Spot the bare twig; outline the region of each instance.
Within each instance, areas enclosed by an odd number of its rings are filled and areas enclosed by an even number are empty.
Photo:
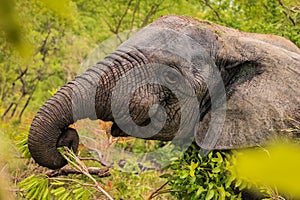
[[[118,34],[119,32],[119,28],[120,28],[123,21],[123,20],[128,13],[128,11],[133,1],[134,0],[129,0],[126,8],[124,12],[119,20],[117,25],[115,29],[115,34]]]
[[[278,0],[279,3],[281,7],[282,7],[289,10],[290,11],[294,13],[300,13],[299,9],[298,11],[299,7],[300,6],[293,7],[289,7],[284,5],[282,1],[283,0]]]
[[[99,159],[92,157],[78,157],[80,160],[93,161],[97,162],[101,164],[102,164],[100,160],[101,159]]]
[[[117,19],[116,17],[112,17],[109,19],[113,20],[113,23],[109,22],[109,20],[104,16],[108,16],[110,15],[111,17],[112,12],[110,11],[109,6],[108,6],[105,4],[102,5],[102,6],[105,10],[107,14],[103,14],[101,15],[104,20],[109,27],[111,32],[115,31],[114,30],[112,24],[116,24],[117,23]]]
[[[10,192],[12,192],[17,193],[22,191],[18,188],[8,188],[6,189]]]
[[[137,2],[136,3],[133,11],[131,20],[130,25],[129,31],[126,36],[126,39],[129,39],[131,33],[132,33],[134,25],[136,14],[136,13],[139,9],[140,3],[139,1]]]
[[[38,77],[36,82],[31,91],[30,95],[26,101],[26,102],[21,111],[19,115],[19,121],[21,121],[22,116],[24,112],[29,104],[29,103],[31,100],[33,96],[33,95],[35,92],[40,80],[40,78]]]
[[[163,3],[165,1],[161,0],[163,1],[158,2],[151,6],[150,11],[148,12],[141,25],[141,27],[143,27],[147,25],[151,17],[157,13],[168,8],[169,6],[164,7],[160,8],[160,7]]]
[[[113,167],[113,163],[110,163],[103,158],[102,154],[98,149],[87,147],[88,151],[92,151],[96,153],[97,153],[98,159],[94,159],[94,161],[96,161],[102,164],[102,165],[110,168]]]
[[[15,114],[21,100],[23,96],[19,97],[19,100],[17,102],[19,103],[14,103],[14,107],[11,113],[10,118],[14,118],[13,117]]]
[[[46,48],[50,34],[51,34],[51,30],[49,27],[48,32],[44,40],[43,41],[42,46],[40,48],[40,52],[42,55],[42,60],[45,64],[46,58],[46,56],[48,52],[48,49]]]
[[[300,121],[297,120],[293,118],[289,117],[287,119],[296,123],[300,125]]]
[[[288,17],[288,19],[292,22],[293,26],[296,26],[296,23],[294,19],[285,11],[282,12]]]
[[[203,3],[213,11],[213,12],[220,22],[222,22],[222,20],[219,14],[212,6],[209,2],[208,0],[203,0]]]
[[[23,77],[23,76],[27,74],[28,70],[28,67],[27,67],[23,70],[19,67],[20,74],[19,75],[14,81],[16,81]]]
[[[148,200],[150,200],[157,196],[158,195],[160,190],[166,186],[169,182],[168,180],[167,182],[166,182],[158,188],[152,193],[150,195],[148,198]]]
[[[294,12],[300,13],[296,11],[292,9],[291,9],[283,4],[282,0],[278,0],[280,6],[285,9],[289,11],[289,12],[293,12],[296,13]],[[292,23],[295,27],[297,25],[296,21],[292,18],[288,12],[284,11],[283,12],[286,16]]]
[[[15,104],[13,101],[7,108],[2,115],[1,118],[2,119],[7,115],[10,110]]]

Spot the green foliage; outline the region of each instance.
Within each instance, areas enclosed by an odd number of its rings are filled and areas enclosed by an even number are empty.
[[[91,183],[89,183],[90,181],[81,175],[76,175],[67,178],[55,177],[50,177],[47,175],[38,173],[30,176],[26,178],[19,183],[20,190],[26,195],[26,199],[39,199],[37,200],[52,199],[66,200],[73,199],[87,199],[96,198],[95,193],[96,194],[95,190],[96,186]],[[61,148],[60,151],[66,158],[71,160],[69,162],[74,164],[75,168],[79,166],[84,168],[86,166],[81,163],[78,159],[74,157],[74,153],[69,150],[64,150],[64,148]],[[90,173],[86,175],[91,176]],[[80,171],[82,169],[76,169]]]
[[[27,158],[31,158],[31,155],[29,151],[27,143],[28,143],[28,135],[24,134],[20,134],[22,135],[16,140],[18,141],[16,145],[18,148],[19,152],[20,152],[22,157]]]
[[[125,199],[143,199],[153,191],[158,184],[162,184],[163,179],[158,179],[160,172],[147,172],[139,174],[126,173],[111,169],[110,171],[112,175],[108,177],[100,178],[85,171],[86,166],[71,152],[61,147],[60,152],[68,159],[71,164],[72,168],[82,172],[84,174],[77,174],[65,176],[54,177],[50,177],[44,174],[39,173],[26,178],[19,183],[19,186],[23,195],[28,199],[36,199],[40,200],[47,199],[57,199],[61,200],[68,199],[104,199],[103,191],[107,192],[116,199],[124,198]],[[98,190],[100,186],[102,190]],[[172,200],[172,197],[167,198]]]
[[[207,200],[214,199],[241,199],[241,195],[236,188],[241,189],[245,188],[247,186],[240,181],[234,182],[236,179],[230,171],[232,166],[231,162],[232,158],[230,154],[225,152],[217,151],[210,152],[207,156],[202,158],[199,151],[199,147],[195,144],[192,144],[189,148],[180,158],[172,162],[168,168],[173,172],[170,174],[164,174],[162,177],[167,179],[172,189],[171,194],[175,196],[179,199],[203,199]]]
[[[19,186],[26,199],[36,199],[40,200],[49,199],[95,199],[102,196],[94,187],[90,181],[81,175],[74,175],[66,177],[56,177],[50,178],[43,174],[36,174],[28,177],[20,182]],[[157,172],[146,172],[138,175],[129,173],[120,172],[117,170],[111,170],[112,176],[105,178],[97,179],[111,195],[116,199],[143,199],[151,193],[157,186],[162,184],[164,180],[158,178],[160,174]],[[168,199],[173,199],[171,196],[167,195]]]
[[[35,199],[39,200],[50,199],[57,199],[61,200],[72,199],[91,199],[93,196],[93,188],[88,187],[84,187],[85,182],[77,179],[74,176],[73,179],[63,178],[50,178],[43,174],[38,174],[36,175],[32,175],[21,181],[19,185],[22,193],[26,194],[26,199]]]
[[[20,184],[20,186],[23,191],[27,191],[26,198],[27,199],[50,199],[48,185],[48,180],[46,176],[45,175],[41,175],[35,176],[37,175],[32,175],[24,179]]]
[[[201,0],[200,8],[204,14],[204,18],[215,22],[221,24],[248,32],[267,33],[273,34],[285,37],[293,41],[296,45],[300,46],[300,34],[299,36],[300,28],[299,24],[300,22],[300,10],[298,0],[263,0],[259,1],[239,0],[223,0],[219,1],[205,0]]]

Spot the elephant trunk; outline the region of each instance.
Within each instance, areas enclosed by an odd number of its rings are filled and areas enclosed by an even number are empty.
[[[57,144],[60,137],[64,129],[74,122],[72,111],[71,94],[73,89],[69,86],[65,86],[46,102],[40,109],[36,115],[31,125],[28,138],[28,144],[29,150],[32,156],[36,162],[43,166],[47,167],[51,169],[56,169],[64,166],[67,162],[57,150]]]
[[[29,132],[28,141],[29,151],[36,162],[41,165],[53,169],[58,169],[68,163],[59,152],[57,148],[61,146],[66,146],[71,147],[76,152],[79,140],[77,132],[67,127],[80,119],[89,118],[93,120],[98,119],[113,121],[111,110],[111,98],[112,90],[118,78],[128,70],[136,65],[142,64],[146,58],[138,51],[130,52],[126,49],[122,51],[116,51],[109,55],[103,60],[87,70],[84,74],[78,76],[72,81],[68,83],[64,86],[42,106],[36,115],[33,121]]]
[[[95,103],[96,81],[89,81],[90,78],[86,74],[76,78],[74,81],[70,82],[62,88],[42,106],[36,115],[33,121],[29,132],[28,143],[29,150],[35,161],[41,165],[52,169],[56,169],[64,166],[67,162],[58,151],[56,147],[67,146],[71,148],[75,151],[77,150],[79,139],[76,131],[68,129],[68,126],[77,120],[85,118],[96,118],[95,109]]]

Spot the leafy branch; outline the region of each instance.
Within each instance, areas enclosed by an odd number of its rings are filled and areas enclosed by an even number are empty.
[[[93,181],[97,190],[104,194],[109,200],[113,200],[113,199],[99,184],[93,176],[89,173],[89,169],[87,167],[71,150],[66,147],[64,147],[64,151],[61,152],[64,158],[68,161],[69,165],[70,165]]]

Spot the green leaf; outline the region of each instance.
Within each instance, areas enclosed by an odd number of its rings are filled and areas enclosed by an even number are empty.
[[[191,177],[194,177],[195,175],[195,169],[198,167],[199,163],[197,162],[198,163],[194,163],[192,160],[190,167],[190,173],[189,173]]]
[[[70,194],[69,192],[65,192],[59,199],[60,200],[65,200],[69,198]]]
[[[83,187],[79,187],[75,189],[72,191],[72,192],[76,194],[77,193],[79,193],[83,191],[85,189]]]
[[[79,189],[75,194],[75,199],[79,199],[84,196],[84,195],[87,191],[83,188],[82,187],[80,191]]]
[[[237,179],[236,183],[235,184],[235,188],[239,187],[242,183],[242,180],[241,179]]]
[[[206,189],[205,189],[201,186],[200,186],[197,191],[196,193],[196,197],[199,197],[202,193],[206,191]]]
[[[43,194],[41,199],[46,200],[44,199],[49,199],[49,190],[47,187]]]
[[[219,173],[221,171],[220,168],[221,167],[215,167],[217,168],[213,168],[212,171],[214,173]]]
[[[205,200],[209,200],[213,198],[215,193],[214,190],[209,190],[207,193],[206,198],[205,196]]]
[[[182,175],[179,177],[182,179],[184,179],[189,176],[189,173],[186,171],[184,171]]]
[[[56,196],[58,196],[66,191],[67,190],[63,187],[61,187],[51,190],[51,193],[55,195]]]
[[[52,182],[51,181],[51,185],[57,186],[61,186],[66,184],[66,183],[62,181],[58,181],[56,180]]]
[[[32,197],[34,194],[36,190],[35,189],[31,189],[26,195],[26,199],[34,199]]]
[[[212,158],[211,160],[214,162],[218,163],[222,163],[223,161],[223,159],[220,153],[218,152],[216,153],[217,157],[218,158]]]
[[[225,188],[229,188],[231,185],[231,184],[235,179],[235,177],[231,176],[228,178],[227,179],[227,180],[225,184]]]
[[[36,184],[35,180],[31,180],[31,181],[26,183],[24,182],[20,182],[24,184],[20,185],[21,189],[23,190],[27,190],[27,191],[33,188],[33,186],[34,188],[37,183]]]
[[[226,195],[225,190],[223,187],[219,187],[217,188],[219,193],[219,197],[218,200],[225,200]]]

